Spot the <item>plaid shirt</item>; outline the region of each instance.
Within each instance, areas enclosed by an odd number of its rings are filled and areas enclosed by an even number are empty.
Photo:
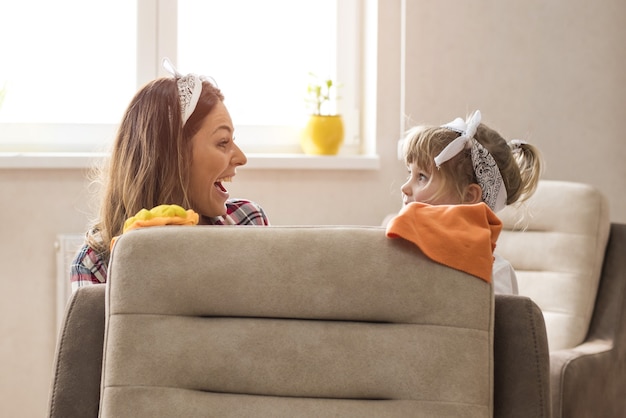
[[[79,287],[106,282],[107,278],[107,265],[99,254],[95,252],[92,248],[86,244],[79,250],[70,267],[70,276],[71,286],[73,291]],[[241,199],[228,200],[226,204],[227,210],[227,215],[223,217],[209,218],[209,224],[216,225],[256,225],[265,226],[269,225],[269,221],[261,207],[253,202]]]

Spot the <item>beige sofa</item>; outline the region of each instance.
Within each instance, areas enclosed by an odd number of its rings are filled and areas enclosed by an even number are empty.
[[[626,257],[626,225],[613,224],[603,253],[586,334],[578,345],[549,352],[550,327],[546,328],[540,304],[527,296],[491,296],[491,287],[477,279],[430,262],[417,249],[400,240],[385,239],[383,228],[351,227],[162,227],[136,231],[121,238],[112,259],[110,284],[82,288],[71,297],[58,344],[50,400],[50,417],[140,416],[448,416],[549,417],[624,416],[626,378]],[[513,241],[528,236],[506,231],[498,251],[506,252]],[[567,185],[544,183],[537,197],[548,198]],[[586,201],[591,202],[598,192],[583,187]],[[588,241],[567,238],[560,245],[577,245]],[[561,197],[551,203],[564,213],[560,205],[571,205]],[[520,289],[530,289],[520,267]],[[535,243],[548,260],[549,250]]]
[[[549,416],[548,357],[543,317],[530,298],[494,299],[489,283],[429,261],[413,244],[386,238],[382,228],[354,227],[167,227],[133,231],[118,240],[111,262],[109,284],[82,288],[72,296],[59,340],[50,403],[50,417],[185,416],[289,416],[401,416],[432,417]],[[500,304],[517,318],[510,325],[497,319]],[[500,412],[512,407],[516,412],[512,416]]]
[[[497,252],[510,261],[517,273],[520,294],[531,298],[541,309],[545,320],[550,356],[551,409],[554,417],[611,417],[620,418],[626,416],[626,242],[626,225],[610,224],[607,198],[596,188],[582,183],[544,180],[528,204],[518,209],[507,208],[500,214],[505,228],[498,241]],[[521,215],[525,215],[526,222],[518,224]]]

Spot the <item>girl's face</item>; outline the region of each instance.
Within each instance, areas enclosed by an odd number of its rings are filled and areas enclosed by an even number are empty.
[[[461,204],[462,202],[458,194],[453,191],[445,191],[434,198],[434,196],[439,193],[442,186],[441,178],[436,171],[432,172],[427,171],[420,168],[415,163],[411,163],[408,167],[409,175],[408,179],[401,187],[402,196],[404,205],[414,202],[420,202],[435,205],[444,205]]]
[[[201,215],[208,217],[214,217],[227,214],[225,204],[229,194],[222,182],[229,182],[236,173],[236,167],[247,163],[247,158],[234,142],[234,128],[229,112],[222,102],[218,102],[214,108],[205,118],[199,130],[192,138],[192,157],[190,173],[189,199],[193,209]]]

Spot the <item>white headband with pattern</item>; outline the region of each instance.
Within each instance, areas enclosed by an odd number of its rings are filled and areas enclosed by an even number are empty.
[[[202,84],[203,78],[197,75],[192,73],[185,75],[179,73],[168,58],[164,58],[162,62],[164,69],[174,76],[177,80],[178,91],[180,100],[182,121],[184,126],[196,107],[202,90]]]
[[[460,136],[447,145],[434,159],[435,163],[438,168],[445,162],[449,160],[467,148],[471,148],[471,156],[473,167],[478,183],[482,190],[482,199],[494,212],[498,212],[506,206],[507,195],[506,188],[501,173],[493,157],[474,137],[477,129],[481,121],[481,113],[477,109],[465,122],[459,117],[449,123],[442,125],[442,127],[459,133]]]

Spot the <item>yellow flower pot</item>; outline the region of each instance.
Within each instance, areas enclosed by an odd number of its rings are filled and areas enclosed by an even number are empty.
[[[303,150],[306,154],[321,155],[336,155],[344,141],[344,126],[342,117],[339,115],[311,115],[307,124],[303,131],[300,143]]]

